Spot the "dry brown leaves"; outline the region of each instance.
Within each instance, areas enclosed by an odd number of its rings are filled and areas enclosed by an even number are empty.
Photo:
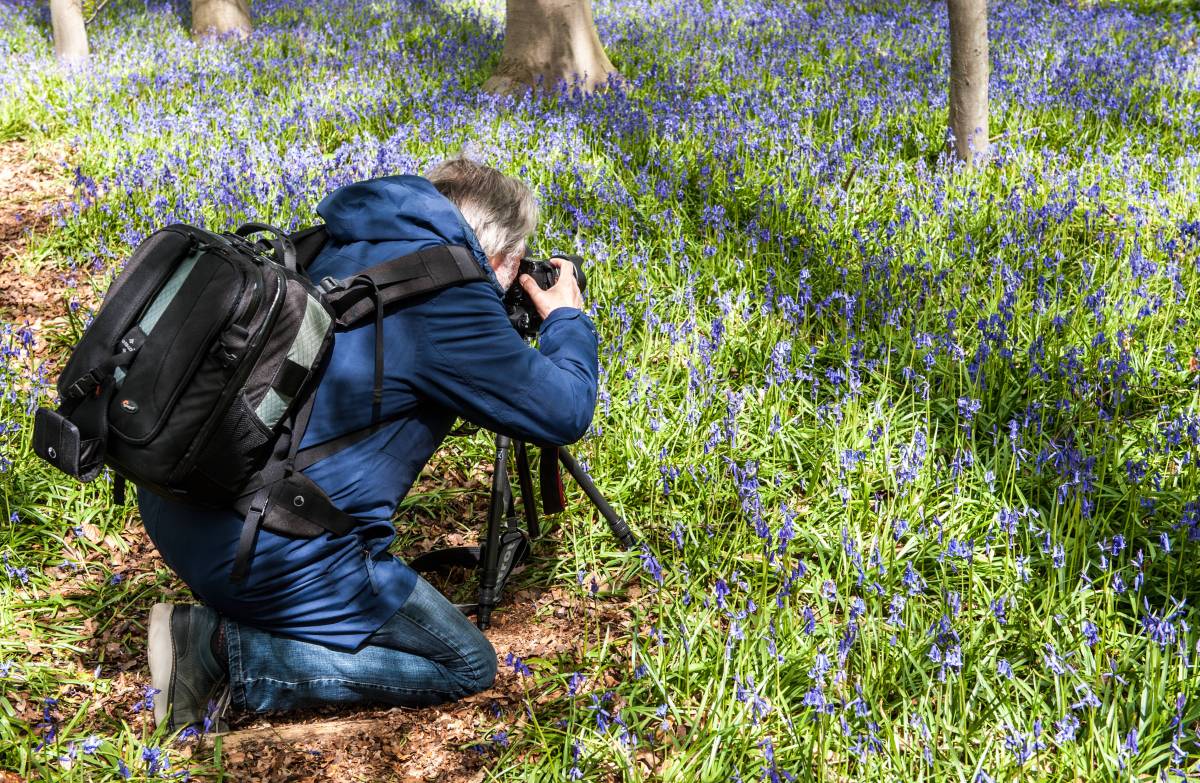
[[[68,151],[62,147],[34,148],[22,141],[0,142],[0,316],[19,324],[27,321],[32,324],[61,315],[67,305],[64,296],[69,283],[55,270],[42,270],[34,276],[17,275],[16,261],[25,250],[31,235],[49,231],[54,221],[56,211],[72,197],[72,186],[62,163]]]
[[[419,709],[401,708],[298,714],[266,719],[251,717],[235,723],[236,732],[228,737],[236,749],[225,757],[226,773],[236,780],[267,781],[438,781],[442,783],[476,783],[483,780],[489,754],[471,746],[486,743],[495,730],[516,731],[524,722],[527,681],[502,663],[510,652],[521,658],[582,658],[583,645],[597,643],[585,629],[591,628],[602,635],[606,629],[627,622],[624,607],[614,603],[601,604],[578,598],[564,590],[535,588],[517,591],[497,609],[487,634],[502,664],[492,689],[448,705]]]

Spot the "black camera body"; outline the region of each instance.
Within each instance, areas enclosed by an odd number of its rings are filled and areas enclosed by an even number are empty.
[[[509,319],[513,326],[524,339],[529,340],[536,336],[542,321],[533,302],[518,281],[514,280],[503,299]],[[559,275],[559,270],[547,261],[533,259],[526,257],[521,260],[517,277],[527,274],[544,290],[549,288],[557,282]],[[573,265],[576,281],[581,292],[586,290],[586,278],[582,269],[583,259],[577,255],[557,254],[553,257],[569,260]]]

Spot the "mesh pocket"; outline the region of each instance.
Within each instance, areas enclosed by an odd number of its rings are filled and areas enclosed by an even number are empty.
[[[269,447],[273,437],[249,408],[243,395],[239,395],[205,445],[197,467],[209,478],[221,486],[234,490],[240,488],[251,475],[260,468],[270,451]]]

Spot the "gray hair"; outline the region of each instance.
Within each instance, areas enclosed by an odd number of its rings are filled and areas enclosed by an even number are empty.
[[[438,191],[456,205],[475,234],[484,253],[490,258],[498,253],[506,255],[524,251],[526,240],[536,227],[539,209],[532,191],[527,184],[517,178],[508,176],[496,169],[459,156],[438,163],[425,175]]]

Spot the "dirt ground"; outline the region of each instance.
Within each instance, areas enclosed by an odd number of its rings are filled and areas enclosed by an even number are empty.
[[[588,641],[581,629],[614,630],[628,623],[627,605],[582,599],[559,587],[516,590],[510,586],[487,634],[496,649],[501,666],[493,689],[450,705],[421,709],[326,710],[280,717],[231,716],[234,732],[222,739],[222,761],[228,781],[432,781],[464,783],[483,780],[492,755],[489,726],[516,732],[525,720],[525,680],[503,663],[509,652],[521,658],[566,656],[573,659]],[[97,296],[50,258],[34,258],[31,249],[57,225],[59,211],[67,207],[73,192],[65,149],[38,149],[18,140],[0,143],[0,322],[33,332],[39,360],[56,364],[62,359],[46,349],[45,335],[63,333],[70,300],[93,304]],[[128,641],[141,633],[134,620],[121,620],[96,631],[88,646],[93,656],[102,657],[113,684],[107,697],[92,704],[92,711],[127,715],[150,681],[141,647]],[[483,466],[468,476],[435,467],[425,473],[413,493],[468,485],[473,490],[454,500],[453,518],[467,521],[482,533],[488,482]],[[111,551],[107,566],[127,579],[149,578],[164,565],[139,525],[126,531],[129,552]],[[416,513],[413,521],[428,531],[426,539],[415,543],[405,554],[410,556],[437,546],[473,543],[472,535]],[[57,589],[71,591],[81,576],[64,573]],[[210,743],[194,748],[199,757],[212,757]],[[101,628],[94,618],[83,619],[84,631]],[[553,549],[555,541],[534,545],[541,554]],[[161,600],[186,600],[184,596],[163,596]]]
[[[70,152],[64,148],[38,149],[19,141],[0,142],[0,318],[19,327],[27,323],[38,331],[47,322],[64,317],[75,281],[50,263],[40,263],[31,275],[28,267],[32,261],[25,256],[32,238],[50,232],[72,195],[72,185],[65,162]]]

